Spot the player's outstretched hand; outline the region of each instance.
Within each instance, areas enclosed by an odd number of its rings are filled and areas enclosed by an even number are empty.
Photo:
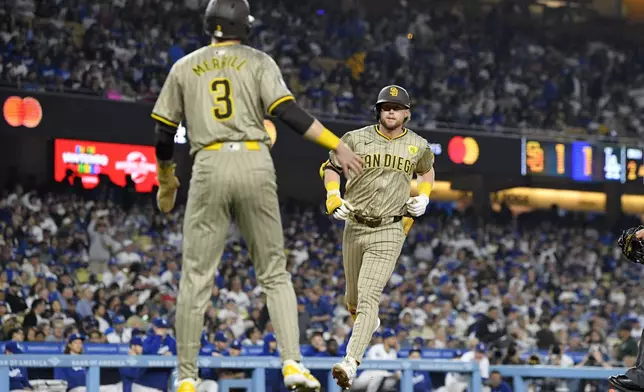
[[[340,143],[335,150],[335,155],[338,162],[342,168],[344,172],[345,178],[349,179],[362,173],[363,169],[363,162],[361,158],[354,152],[344,143]]]
[[[407,211],[412,217],[417,217],[425,213],[427,207],[429,203],[429,198],[425,195],[418,195],[420,196],[410,197],[406,203]]]

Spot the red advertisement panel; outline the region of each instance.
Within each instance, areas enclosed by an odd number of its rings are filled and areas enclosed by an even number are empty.
[[[127,175],[131,176],[137,192],[151,192],[154,186],[158,184],[157,175],[155,151],[154,147],[141,145],[122,144],[62,139],[56,139],[54,150],[55,157],[54,168],[54,177],[57,182],[65,181],[68,169],[72,171],[74,177],[80,177],[84,188],[89,189],[95,188],[99,183],[100,179],[99,175],[106,175],[111,182],[121,187],[125,186]]]

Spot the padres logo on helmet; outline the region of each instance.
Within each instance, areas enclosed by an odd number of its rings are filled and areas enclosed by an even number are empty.
[[[388,103],[393,103],[398,104],[410,110],[411,104],[410,98],[408,93],[403,87],[396,85],[390,85],[383,88],[378,95],[378,98],[374,109],[376,116],[376,120],[379,121],[380,117],[380,108],[381,104]],[[410,117],[405,118],[405,122],[409,121]]]
[[[204,16],[204,29],[207,34],[218,39],[225,40],[232,40],[234,39],[245,40],[250,33],[252,23],[254,19],[250,14],[250,7],[247,0],[210,0]]]

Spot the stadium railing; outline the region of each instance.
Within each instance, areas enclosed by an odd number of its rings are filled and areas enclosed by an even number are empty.
[[[531,366],[521,365],[504,365],[500,366],[491,366],[490,371],[497,370],[505,378],[512,378],[513,382],[513,392],[527,392],[528,388],[527,379],[535,379],[539,378],[554,379],[607,380],[612,375],[624,374],[627,369],[623,368],[582,367],[562,367],[535,365]]]
[[[107,357],[98,357],[94,355],[39,355],[22,354],[9,356],[0,356],[0,391],[9,391],[9,367],[46,368],[83,367],[88,368],[87,375],[87,392],[100,392],[100,368],[145,368],[149,367],[162,368],[175,368],[177,364],[176,357],[164,356],[135,356],[113,355]],[[468,390],[472,392],[482,392],[481,379],[478,366],[470,363],[455,361],[417,360],[386,360],[381,361],[366,361],[361,364],[361,369],[401,371],[401,391],[413,391],[413,371],[472,373]],[[276,357],[199,357],[199,367],[253,369],[251,384],[252,392],[265,392],[265,369],[281,369],[280,359]],[[303,363],[311,370],[324,369],[329,370],[341,358],[304,358]],[[329,392],[340,392],[333,379],[329,381]],[[221,388],[220,392],[227,392]]]
[[[0,356],[0,391],[9,391],[9,367],[43,368],[87,367],[87,392],[100,392],[100,368],[134,368],[149,367],[176,368],[176,357],[111,355],[107,357],[98,357],[94,355],[38,355],[24,354],[9,356]],[[401,391],[413,391],[413,371],[471,373],[468,391],[481,392],[482,388],[481,376],[478,366],[471,363],[441,360],[401,360],[366,361],[360,365],[362,369],[401,371]],[[513,378],[513,392],[528,392],[526,379],[535,378],[604,380],[612,375],[625,373],[626,369],[620,368],[599,368],[593,367],[565,368],[546,366],[492,366],[491,370],[498,370],[503,376]],[[253,369],[253,375],[249,383],[252,392],[265,392],[265,369],[281,369],[280,359],[276,357],[199,357],[199,367]],[[341,358],[304,358],[303,362],[310,370],[328,370]],[[340,392],[329,372],[329,392]],[[227,392],[226,388],[221,388],[220,392]]]

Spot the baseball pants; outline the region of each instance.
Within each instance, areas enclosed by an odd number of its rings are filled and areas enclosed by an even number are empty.
[[[345,294],[346,304],[350,312],[357,315],[347,349],[347,355],[353,358],[357,361],[361,360],[371,340],[378,318],[380,298],[385,287],[393,272],[405,239],[402,222],[398,221],[373,228],[347,219],[343,236],[343,263],[346,280],[346,290]]]
[[[286,270],[282,222],[278,202],[275,169],[269,150],[264,144],[241,143],[223,143],[219,150],[200,150],[195,157],[184,222],[184,246],[182,272],[177,307],[176,324],[179,380],[189,378],[198,379],[197,357],[200,346],[200,338],[204,322],[204,313],[211,296],[215,273],[219,265],[231,221],[234,217],[246,244],[255,269],[258,282],[267,296],[267,304],[271,320],[275,330],[282,359],[301,360],[298,342],[299,332],[296,299],[290,275]]]

